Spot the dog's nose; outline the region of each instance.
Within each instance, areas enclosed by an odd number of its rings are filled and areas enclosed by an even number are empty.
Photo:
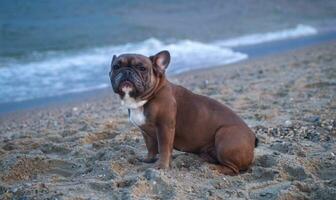
[[[125,70],[125,76],[126,78],[131,77],[131,71],[127,70],[126,72]]]

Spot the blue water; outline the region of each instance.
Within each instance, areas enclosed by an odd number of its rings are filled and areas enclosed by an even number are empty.
[[[266,1],[252,0],[247,3],[243,0],[182,1],[82,1],[76,0],[38,1],[1,0],[0,8],[0,103],[11,102],[54,96],[105,87],[109,84],[107,73],[112,55],[128,52],[141,53],[147,55],[151,55],[163,49],[169,49],[172,55],[172,62],[168,72],[172,74],[194,69],[235,62],[248,58],[248,54],[237,50],[240,46],[254,45],[271,41],[315,35],[321,31],[334,26],[336,17],[336,1],[302,1]]]

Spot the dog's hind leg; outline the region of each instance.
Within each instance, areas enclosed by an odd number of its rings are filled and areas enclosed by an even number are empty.
[[[221,172],[228,175],[237,175],[242,170],[246,170],[251,163],[252,163],[254,150],[254,140],[251,140],[249,130],[244,127],[236,126],[229,127],[222,127],[217,130],[215,137],[215,145],[217,158],[220,164],[222,165],[220,169]]]

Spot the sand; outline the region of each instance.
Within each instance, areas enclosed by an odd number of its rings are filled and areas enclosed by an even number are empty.
[[[197,93],[209,96],[229,106],[243,118],[255,132],[260,140],[259,147],[255,149],[255,161],[250,170],[237,176],[226,176],[219,173],[214,165],[202,161],[197,155],[174,151],[171,170],[154,170],[151,164],[142,163],[137,159],[147,155],[143,139],[138,129],[128,122],[126,110],[121,107],[119,99],[109,89],[91,99],[4,115],[0,119],[0,199],[335,199],[336,193],[336,108],[335,94],[336,88],[336,42],[332,42],[294,51],[246,61],[236,64],[189,72],[169,78],[174,82],[181,84]]]

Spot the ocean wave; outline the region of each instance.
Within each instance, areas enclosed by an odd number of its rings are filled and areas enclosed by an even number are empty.
[[[164,49],[171,51],[172,61],[167,73],[175,74],[190,70],[216,65],[232,63],[247,58],[247,55],[232,50],[228,48],[213,45],[189,40],[184,40],[173,43],[167,43],[154,38],[150,38],[142,42],[99,48],[95,48],[75,53],[53,53],[49,56],[45,54],[43,60],[27,63],[3,64],[0,69],[0,83],[1,87],[0,102],[17,101],[43,97],[54,96],[62,94],[77,92],[99,88],[102,85],[106,86],[109,82],[107,74],[110,69],[110,62],[113,54],[119,55],[123,53],[137,53],[149,56],[154,54]]]
[[[215,42],[214,44],[223,47],[235,47],[240,46],[251,45],[280,40],[299,37],[312,35],[317,34],[318,31],[314,27],[306,25],[299,24],[294,28],[271,32],[264,33],[260,33],[243,36],[226,40],[223,40]]]

